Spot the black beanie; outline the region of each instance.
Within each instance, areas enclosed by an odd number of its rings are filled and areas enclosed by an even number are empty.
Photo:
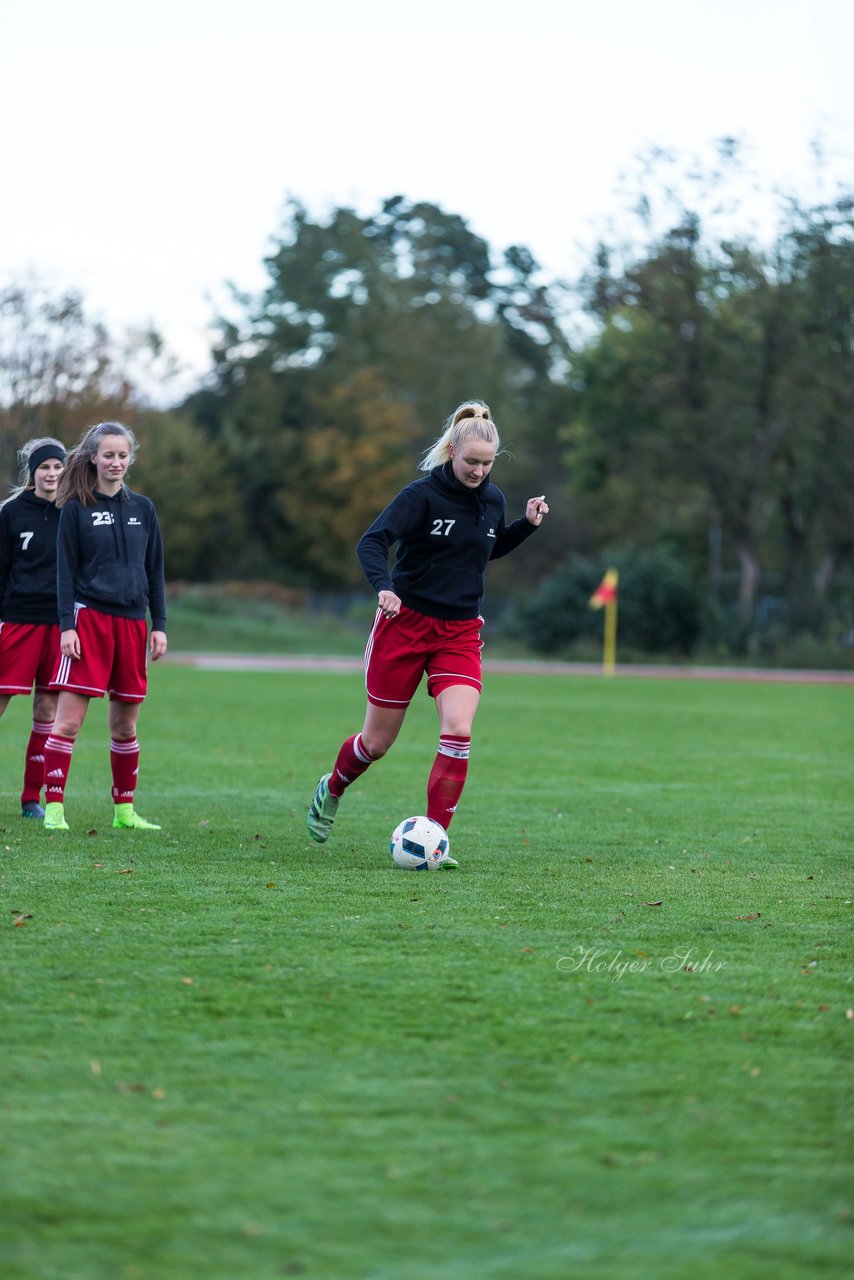
[[[28,465],[30,477],[34,476],[35,471],[42,463],[51,458],[56,458],[64,463],[66,458],[66,451],[62,446],[53,443],[49,443],[41,446],[33,451],[28,458]]]

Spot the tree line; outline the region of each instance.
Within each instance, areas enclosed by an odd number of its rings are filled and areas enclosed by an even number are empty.
[[[631,243],[605,237],[579,280],[550,280],[523,244],[496,253],[458,214],[394,195],[368,215],[342,207],[319,219],[298,201],[287,204],[259,296],[233,292],[228,315],[217,318],[209,375],[197,390],[166,410],[147,404],[141,388],[167,371],[169,358],[156,332],[114,335],[87,317],[84,299],[74,292],[55,297],[35,279],[0,289],[0,462],[12,483],[16,448],[33,434],[52,434],[70,443],[93,421],[116,416],[133,427],[142,443],[132,482],[158,503],[173,580],[265,579],[308,590],[347,592],[362,583],[352,548],[363,530],[414,470],[453,405],[473,395],[489,400],[508,449],[495,470],[512,515],[528,495],[546,490],[553,512],[524,567],[505,562],[490,577],[490,595],[529,599],[546,584],[553,592],[576,562],[594,574],[609,557],[665,557],[695,594],[706,639],[745,653],[771,620],[784,634],[841,637],[852,625],[852,304],[854,300],[854,202],[848,193],[814,205],[785,200],[771,246],[716,234],[701,210],[682,200],[657,227],[650,213],[657,190],[639,192],[646,233]]]

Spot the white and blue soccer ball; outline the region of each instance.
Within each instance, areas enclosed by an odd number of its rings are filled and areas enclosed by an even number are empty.
[[[390,849],[392,859],[398,867],[418,871],[438,869],[449,855],[449,839],[447,833],[441,825],[423,816],[413,816],[405,819],[397,826],[391,836]]]

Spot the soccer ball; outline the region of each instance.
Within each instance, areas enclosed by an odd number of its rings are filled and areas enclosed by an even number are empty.
[[[443,827],[424,816],[414,816],[406,819],[397,826],[391,836],[390,849],[392,860],[399,867],[416,871],[437,870],[447,858],[449,850],[449,838]]]

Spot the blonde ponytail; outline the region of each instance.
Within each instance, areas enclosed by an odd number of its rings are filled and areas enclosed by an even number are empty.
[[[465,440],[473,438],[482,440],[495,446],[497,452],[500,447],[500,439],[488,405],[481,400],[470,400],[459,405],[447,419],[440,436],[425,454],[419,466],[420,470],[429,471],[438,466],[444,465],[452,457],[452,450],[457,449]]]

